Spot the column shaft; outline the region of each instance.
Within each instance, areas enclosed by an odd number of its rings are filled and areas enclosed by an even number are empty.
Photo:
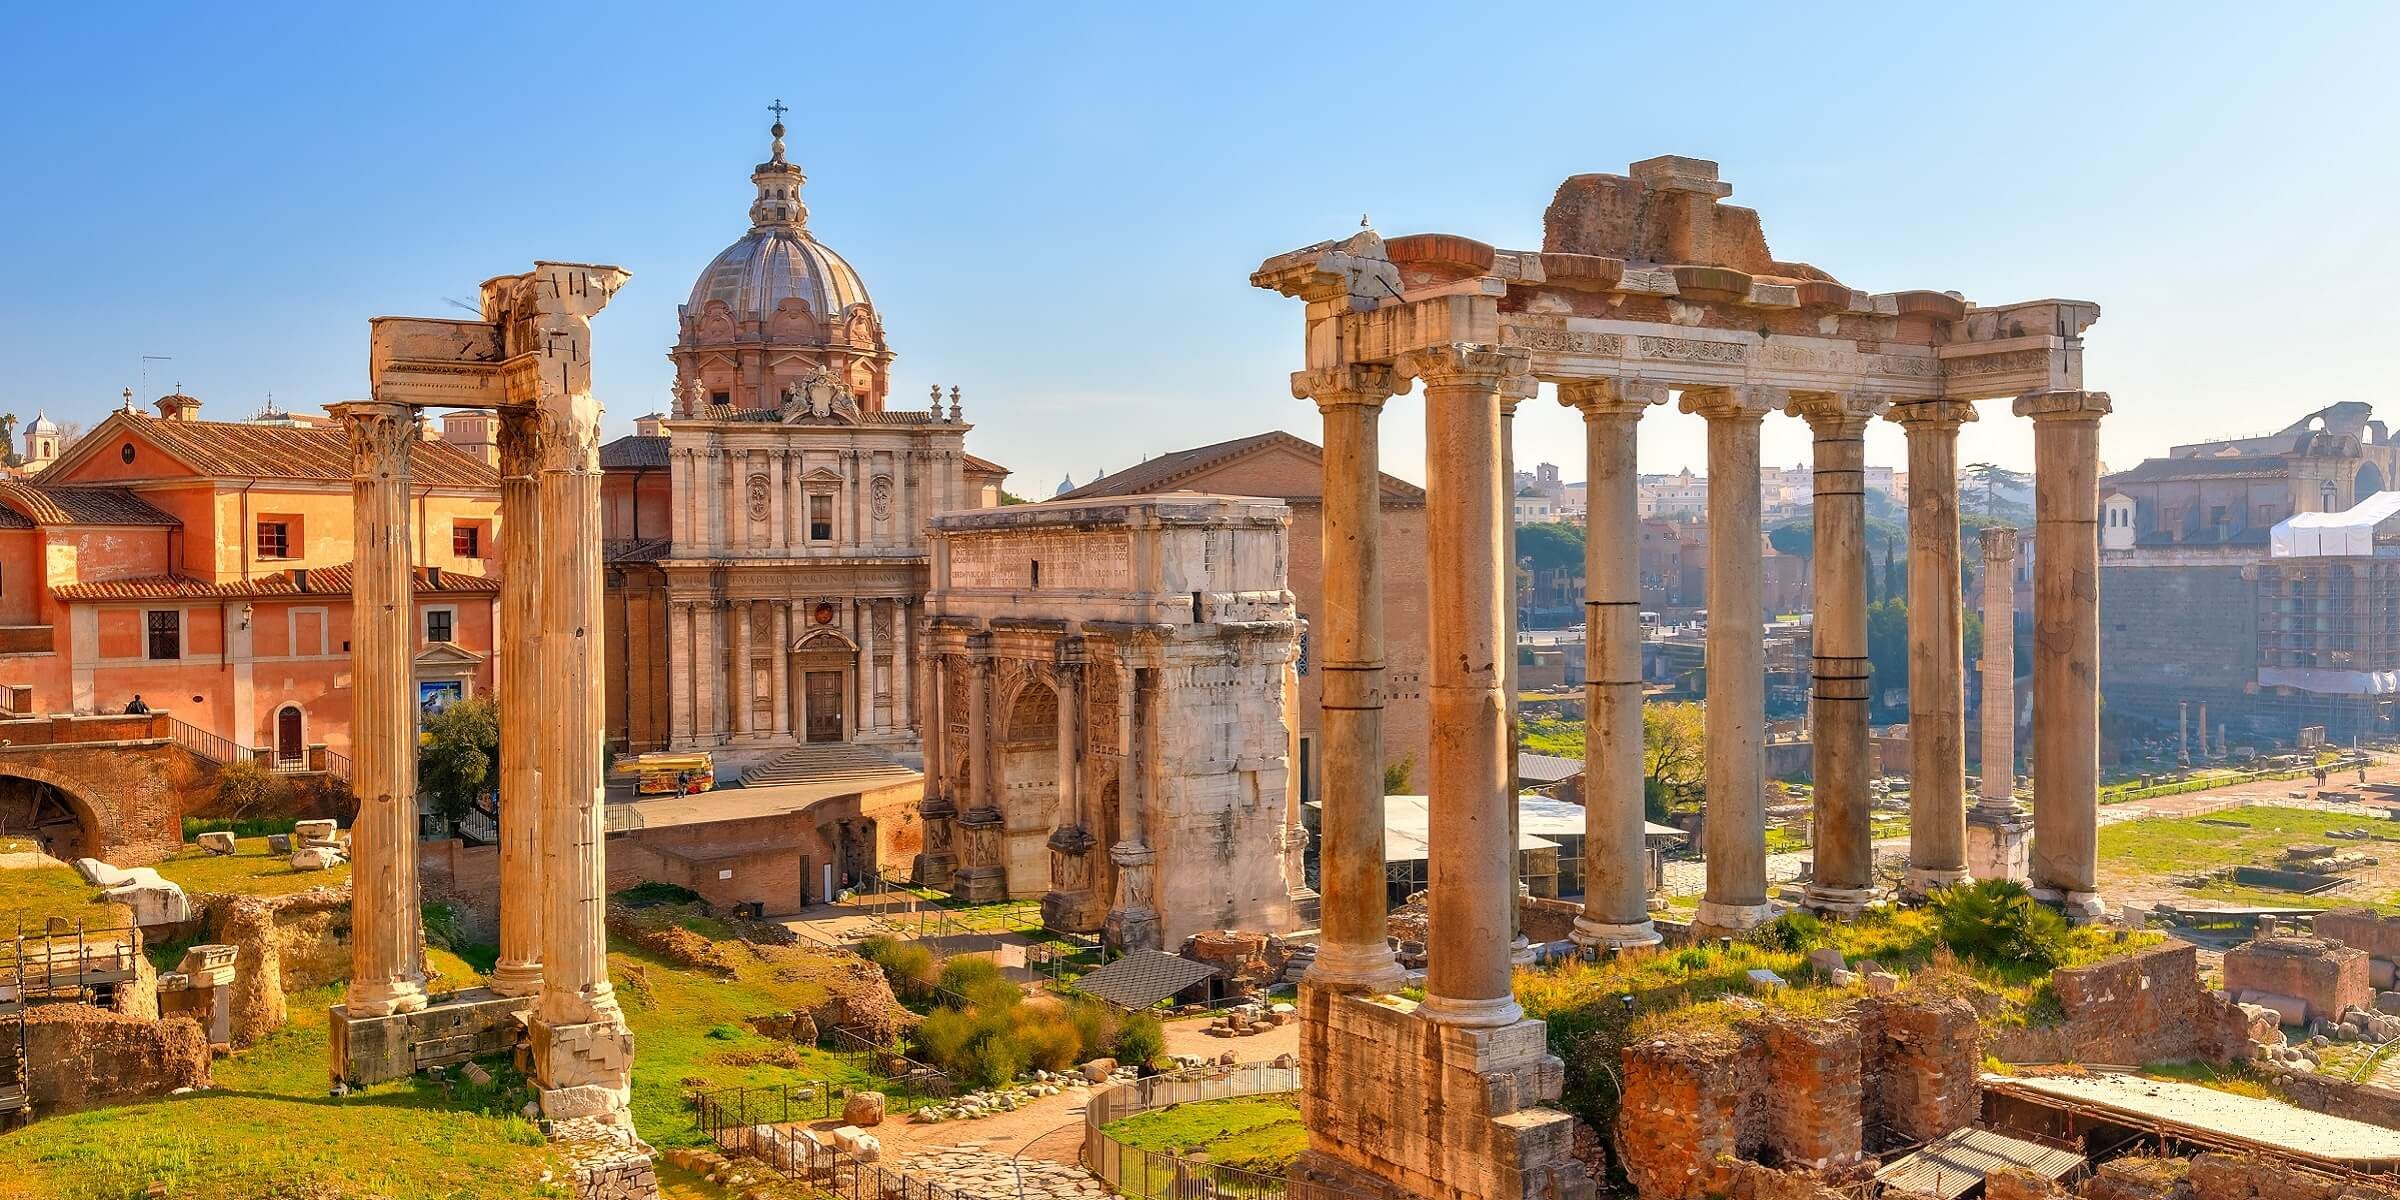
[[[1966,878],[1966,838],[1961,568],[1956,449],[1959,424],[1974,417],[1971,404],[1932,400],[1896,406],[1891,417],[1905,428],[1910,477],[1908,594],[1911,826],[1905,890],[1918,897]]]
[[[1378,423],[1382,405],[1394,389],[1388,368],[1355,367],[1293,375],[1294,396],[1315,399],[1323,418],[1322,611],[1309,614],[1320,682],[1323,793],[1320,832],[1320,944],[1307,981],[1316,986],[1380,994],[1400,990],[1404,977],[1387,942],[1383,780],[1384,630]]]
[[[1405,371],[1423,377],[1427,413],[1428,573],[1431,653],[1430,820],[1442,832],[1430,850],[1428,997],[1420,1011],[1438,1023],[1469,1026],[1506,1026],[1523,1016],[1512,995],[1510,946],[1515,898],[1506,718],[1504,641],[1511,566],[1503,558],[1509,514],[1500,511],[1502,391],[1530,392],[1529,355],[1480,344],[1457,344],[1411,354]]]
[[[572,410],[577,398],[593,411],[545,414],[544,462],[538,481],[544,538],[539,608],[544,635],[540,645],[541,716],[547,730],[540,778],[543,797],[544,987],[540,1012],[546,1022],[572,1025],[614,1016],[616,1007],[607,971],[604,920],[605,875],[602,758],[604,731],[601,580],[597,552],[600,534],[600,473],[597,461],[597,412],[587,392],[560,407]]]
[[[1813,436],[1812,701],[1810,724],[1815,781],[1812,826],[1812,877],[1803,895],[1809,908],[1843,915],[1860,911],[1874,896],[1872,835],[1870,718],[1871,690],[1867,640],[1866,533],[1864,429],[1880,404],[1857,394],[1811,393],[1795,397],[1789,410],[1809,421]]]
[[[769,529],[769,545],[779,556],[789,552],[789,526],[786,513],[786,489],[784,483],[787,473],[788,457],[783,450],[771,451],[768,459]]]
[[[755,716],[755,695],[752,633],[754,603],[748,600],[735,600],[733,610],[733,656],[730,677],[730,697],[733,731],[737,736],[746,738],[752,734]]]
[[[688,601],[673,600],[668,603],[669,617],[668,647],[670,703],[670,748],[681,750],[692,744],[694,726],[692,709],[693,693],[690,671],[691,660],[692,606]]]
[[[1648,883],[1643,757],[1637,434],[1642,409],[1667,398],[1664,386],[1585,381],[1560,384],[1560,401],[1582,411],[1585,425],[1586,475],[1586,729],[1584,903],[1571,936],[1581,945],[1644,946],[1660,940],[1647,911]]]
[[[2111,406],[2105,393],[2052,391],[2018,398],[2016,413],[2035,419],[2036,513],[2034,708],[2038,730],[2034,740],[2035,830],[2031,872],[2037,892],[2063,904],[2071,918],[2089,918],[2102,911],[2096,888],[2099,681],[2098,670],[2098,423]]]
[[[770,689],[773,708],[771,715],[771,730],[779,740],[791,734],[791,706],[789,660],[791,635],[789,605],[773,601],[769,604],[770,626]]]
[[[499,412],[501,567],[501,654],[498,671],[500,729],[500,771],[499,956],[490,980],[490,989],[503,995],[531,996],[541,988],[540,820],[543,810],[539,771],[543,717],[540,683],[542,627],[538,610],[540,563],[539,445],[535,414],[529,408],[511,407]]]
[[[2018,532],[2006,527],[1988,527],[1981,532],[1984,566],[1981,665],[1982,690],[1979,799],[1984,806],[2014,810],[2015,719],[2013,633],[2015,608],[2013,578]]]
[[[894,601],[895,622],[895,641],[893,657],[894,715],[893,724],[904,731],[914,731],[918,725],[912,699],[911,681],[915,666],[911,653],[914,636],[912,625],[912,601],[909,597]]]
[[[1698,928],[1739,932],[1754,927],[1773,916],[1766,889],[1763,794],[1763,610],[1761,584],[1760,426],[1771,401],[1746,389],[1686,389],[1682,405],[1707,418],[1708,522],[1705,742],[1706,795],[1704,820],[1705,894],[1694,924]]]
[[[678,556],[688,554],[695,539],[692,535],[692,500],[693,462],[690,453],[684,450],[676,450],[670,453],[670,484],[672,505],[670,515],[672,553]]]
[[[417,415],[406,406],[361,401],[335,406],[335,415],[346,422],[353,454],[354,549],[356,560],[352,598],[353,717],[352,754],[358,813],[352,825],[353,900],[352,973],[345,1004],[351,1018],[421,1010],[426,1004],[416,856],[416,715],[412,665],[416,646],[409,508],[411,449],[417,437]]]
[[[880,727],[876,712],[876,644],[874,630],[874,618],[879,602],[873,599],[858,600],[856,611],[856,629],[859,647],[856,687],[858,727],[851,736],[876,732]]]
[[[712,599],[692,604],[693,646],[690,667],[694,692],[694,739],[699,746],[712,746],[718,742],[717,695],[722,689],[722,659],[717,640],[718,608]]]

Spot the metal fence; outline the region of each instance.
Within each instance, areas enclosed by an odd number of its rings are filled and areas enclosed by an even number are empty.
[[[811,1086],[737,1089],[701,1095],[696,1102],[701,1130],[723,1153],[747,1157],[784,1178],[843,1200],[977,1200],[978,1194],[961,1191],[928,1179],[864,1161],[834,1146],[819,1143],[802,1132],[803,1123],[839,1116],[848,1090],[839,1085],[821,1084]]]
[[[944,1072],[929,1064],[909,1057],[900,1048],[880,1045],[854,1030],[837,1026],[823,1032],[821,1040],[829,1045],[829,1051],[835,1058],[864,1073],[891,1080],[904,1093],[938,1099],[951,1097],[957,1093],[956,1085]]]
[[[1300,1089],[1299,1068],[1253,1063],[1236,1066],[1200,1068],[1145,1078],[1094,1093],[1086,1106],[1083,1166],[1123,1196],[1157,1200],[1278,1200],[1286,1195],[1283,1177],[1132,1147],[1104,1132],[1107,1124],[1145,1111],[1180,1103],[1245,1096],[1294,1093]]]

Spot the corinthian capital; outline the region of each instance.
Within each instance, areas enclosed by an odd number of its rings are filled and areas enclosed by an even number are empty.
[[[1785,414],[1803,419],[1817,438],[1862,436],[1867,423],[1884,411],[1889,402],[1886,398],[1862,392],[1814,392],[1794,391],[1784,407]]]
[[[497,444],[499,473],[504,478],[530,477],[542,469],[544,444],[542,421],[536,410],[524,407],[502,407],[498,412],[498,427]]]
[[[1605,415],[1623,415],[1637,418],[1649,407],[1664,404],[1669,398],[1669,386],[1661,381],[1603,378],[1563,380],[1557,384],[1558,399],[1563,405],[1581,411],[1587,419]]]
[[[1711,421],[1726,420],[1758,422],[1768,413],[1784,408],[1791,400],[1787,389],[1756,386],[1713,386],[1709,387],[1688,387],[1682,390],[1679,406],[1684,413],[1699,415]]]
[[[1957,400],[1921,400],[1894,404],[1884,417],[1910,431],[1925,430],[1954,432],[1963,424],[1974,421],[1977,415],[1973,403]]]
[[[2050,391],[2032,393],[2018,397],[2013,404],[2013,415],[2041,420],[2096,420],[2112,411],[2110,397],[2106,392],[2073,391]]]
[[[598,472],[599,468],[599,427],[596,418],[559,406],[546,406],[535,411],[534,421],[540,426],[533,436],[536,459],[542,471]]]
[[[1321,408],[1330,405],[1379,405],[1397,392],[1395,373],[1389,365],[1366,363],[1312,369],[1294,372],[1290,378],[1291,392],[1296,399],[1313,399]]]
[[[352,449],[354,478],[363,480],[399,478],[404,483],[409,473],[411,447],[418,437],[416,411],[409,406],[369,401],[335,404],[329,411],[343,422]]]
[[[1486,389],[1510,398],[1520,399],[1534,394],[1535,382],[1531,372],[1530,350],[1484,343],[1453,342],[1402,353],[1394,368],[1400,375],[1419,379],[1429,388],[1460,387]]]

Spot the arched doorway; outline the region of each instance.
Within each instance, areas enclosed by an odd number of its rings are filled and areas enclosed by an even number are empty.
[[[305,739],[304,714],[297,704],[288,704],[277,710],[275,724],[274,753],[277,766],[294,767],[304,764],[307,756]]]
[[[101,837],[88,805],[62,788],[45,781],[13,775],[0,775],[0,837],[31,839],[43,853],[62,861],[101,856]]]
[[[1004,819],[1003,859],[1010,896],[1040,896],[1050,888],[1050,863],[1047,842],[1056,825],[1060,771],[1057,694],[1046,682],[1028,679],[1011,702],[1000,751],[999,805]]]
[[[2384,481],[2379,468],[2371,462],[2362,464],[2354,478],[2352,504],[2363,501],[2384,489]]]
[[[841,742],[849,738],[852,687],[858,655],[856,645],[835,629],[821,627],[802,636],[794,646],[790,663],[792,726],[803,742],[818,743]]]

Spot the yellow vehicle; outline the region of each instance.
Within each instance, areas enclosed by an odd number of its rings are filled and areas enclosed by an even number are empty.
[[[714,787],[713,758],[707,752],[694,753],[647,753],[620,760],[615,766],[616,773],[637,776],[637,793],[644,795],[690,794],[711,791]]]

